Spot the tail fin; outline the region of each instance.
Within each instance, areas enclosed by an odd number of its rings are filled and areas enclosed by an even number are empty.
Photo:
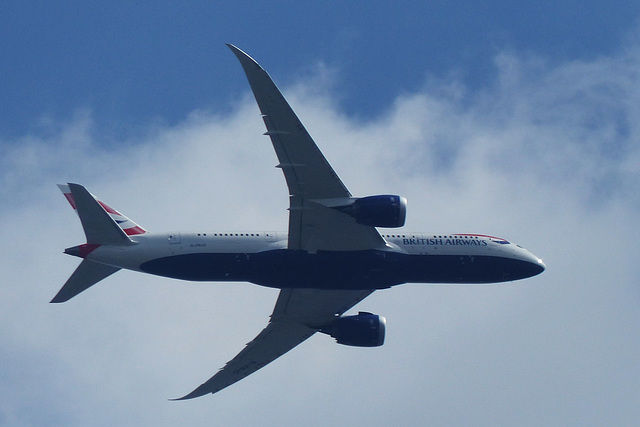
[[[65,302],[87,289],[101,280],[118,271],[121,268],[92,261],[86,258],[92,251],[103,245],[125,246],[135,244],[128,236],[146,233],[144,229],[137,224],[99,200],[91,194],[81,185],[69,183],[68,185],[58,185],[61,190],[71,205],[76,211],[80,218],[87,240],[86,244],[66,249],[65,253],[81,257],[83,260],[76,270],[58,293],[50,302],[54,303]]]
[[[146,233],[147,231],[136,223],[101,201],[90,193],[81,185],[70,183],[66,185],[57,184],[65,196],[80,218],[87,237],[87,243],[94,244],[115,244],[130,241],[129,236],[137,235]],[[109,229],[115,229],[110,231],[105,231]],[[123,234],[126,239],[122,238]]]

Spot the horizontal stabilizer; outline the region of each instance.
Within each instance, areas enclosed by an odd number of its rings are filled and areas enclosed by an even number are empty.
[[[98,263],[84,259],[75,271],[56,295],[50,302],[53,303],[59,303],[67,301],[90,287],[103,279],[120,270],[120,268]]]

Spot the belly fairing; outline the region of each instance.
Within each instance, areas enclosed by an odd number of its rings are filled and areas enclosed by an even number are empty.
[[[496,256],[424,255],[412,255],[394,252],[374,250],[343,252],[319,252],[314,254],[303,251],[280,249],[253,253],[198,253],[174,255],[145,262],[139,267],[143,271],[151,274],[192,281],[244,281],[275,288],[361,289],[381,289],[408,282],[419,283],[491,283],[515,280],[534,275],[541,271],[526,261]]]

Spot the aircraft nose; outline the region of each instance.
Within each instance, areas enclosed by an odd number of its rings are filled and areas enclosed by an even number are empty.
[[[546,270],[546,266],[542,259],[522,247],[518,247],[519,254],[518,258],[522,261],[524,261],[524,266],[526,266],[523,271],[524,277],[530,277],[535,276]]]
[[[538,275],[539,274],[546,270],[546,266],[542,259],[538,257],[530,252],[526,251],[526,257],[531,267],[532,272],[532,276]]]

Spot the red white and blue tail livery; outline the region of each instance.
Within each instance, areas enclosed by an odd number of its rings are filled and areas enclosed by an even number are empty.
[[[127,236],[137,235],[146,233],[146,230],[127,217],[120,213],[92,195],[99,204],[123,230]],[[72,193],[69,185],[58,184],[59,189],[61,190],[73,208],[77,212],[76,202]]]
[[[258,370],[318,332],[332,336],[340,344],[373,348],[384,343],[386,321],[384,317],[366,312],[345,316],[345,312],[375,291],[406,283],[458,283],[479,284],[511,281],[535,276],[546,269],[542,260],[523,248],[504,239],[482,234],[456,233],[417,233],[402,231],[382,234],[377,227],[398,228],[404,225],[407,208],[407,200],[397,195],[352,196],[328,162],[265,70],[243,51],[229,44],[244,69],[275,151],[289,190],[289,228],[284,232],[212,231],[159,233],[150,232],[95,197],[79,184],[70,183],[59,187],[80,218],[87,243],[66,249],[65,253],[82,258],[81,263],[51,302],[58,303],[67,301],[118,270],[125,269],[183,280],[218,282],[248,282],[281,290],[266,328],[210,379],[180,399],[188,399],[219,391]]]

